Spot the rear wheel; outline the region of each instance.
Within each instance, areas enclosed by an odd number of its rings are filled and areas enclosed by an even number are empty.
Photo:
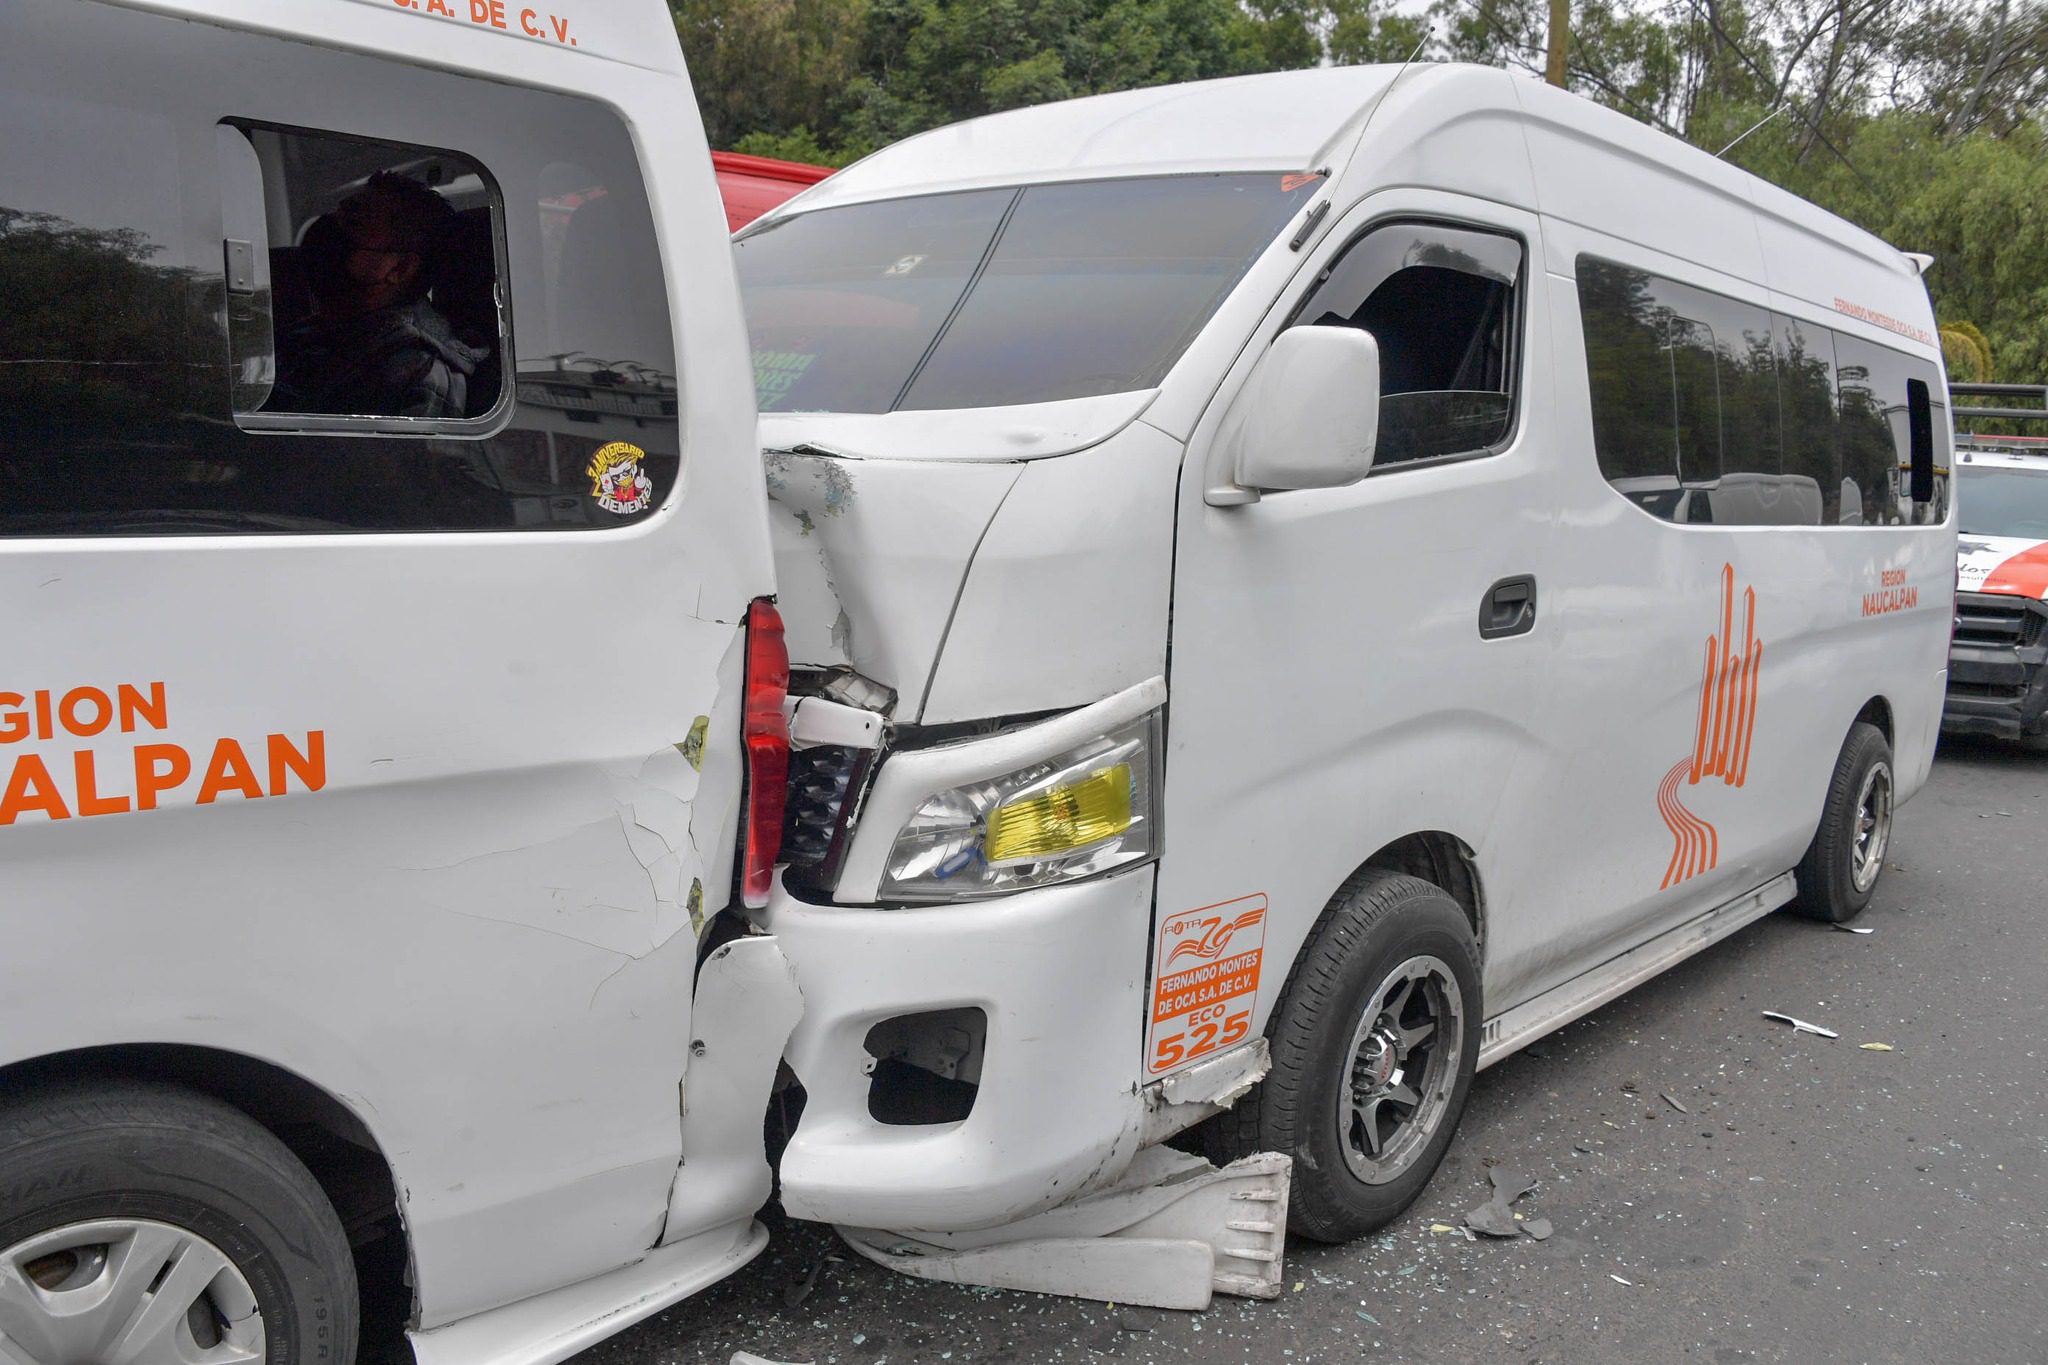
[[[0,1360],[58,1365],[350,1365],[356,1351],[356,1277],[343,1229],[313,1176],[275,1136],[225,1104],[167,1085],[109,1082],[24,1093],[0,1107]]]
[[[1326,909],[1286,984],[1267,1031],[1273,1060],[1267,1079],[1210,1129],[1216,1156],[1227,1159],[1259,1151],[1281,1151],[1294,1157],[1289,1228],[1299,1235],[1327,1242],[1347,1241],[1384,1225],[1414,1201],[1443,1159],[1464,1106],[1476,1064],[1482,1017],[1477,948],[1464,910],[1439,888],[1410,876],[1371,869],[1354,877]]]
[[[1793,907],[1802,914],[1825,922],[1842,923],[1854,919],[1868,905],[1882,873],[1892,828],[1895,782],[1891,750],[1881,731],[1866,722],[1857,722],[1846,739],[1830,782],[1821,822],[1796,872],[1797,894]]]

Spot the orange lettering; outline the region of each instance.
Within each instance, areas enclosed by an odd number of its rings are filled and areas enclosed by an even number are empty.
[[[42,759],[34,754],[27,754],[16,761],[4,794],[0,794],[0,826],[12,825],[21,814],[41,810],[50,820],[64,820],[70,816]]]
[[[555,33],[558,42],[568,42],[568,21],[562,18],[550,16]]]
[[[445,0],[427,0],[427,12],[431,14],[438,14],[452,19],[456,17],[453,11]]]
[[[26,700],[20,693],[0,693],[0,709],[0,721],[0,743],[14,743],[26,738],[29,732],[27,712],[17,709],[24,705]]]
[[[114,709],[112,701],[99,689],[81,686],[66,693],[59,704],[58,716],[65,730],[77,737],[92,737],[106,729],[113,719]],[[94,717],[89,723],[79,718],[80,703],[88,703],[94,708]]]
[[[126,813],[130,810],[130,799],[124,796],[102,797],[97,792],[95,757],[90,750],[80,750],[73,755],[76,781],[78,816],[86,817]]]
[[[529,7],[521,11],[519,18],[520,25],[527,36],[538,38],[544,36],[544,31],[535,21],[538,13]]]
[[[222,739],[216,744],[196,799],[196,804],[212,804],[224,790],[237,792],[247,799],[261,799],[264,794],[241,746],[234,739]]]
[[[121,733],[133,733],[139,720],[146,720],[154,730],[162,730],[168,728],[168,719],[165,684],[160,681],[149,684],[150,691],[147,701],[136,687],[125,683],[117,688]]]
[[[144,811],[157,809],[159,794],[177,787],[189,778],[191,769],[190,757],[185,749],[175,744],[138,745],[134,755],[136,779],[136,809]]]
[[[310,793],[320,791],[326,782],[324,731],[308,732],[306,750],[301,754],[284,735],[273,734],[268,737],[268,756],[270,796],[285,795],[287,770],[298,777]]]

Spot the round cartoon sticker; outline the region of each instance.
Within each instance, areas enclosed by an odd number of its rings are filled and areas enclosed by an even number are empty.
[[[601,447],[593,457],[586,471],[592,481],[591,494],[604,510],[619,515],[630,515],[645,511],[652,503],[653,483],[641,466],[646,454],[640,447],[626,442],[614,442]]]

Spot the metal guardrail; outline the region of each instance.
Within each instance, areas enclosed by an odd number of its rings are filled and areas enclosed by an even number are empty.
[[[1952,384],[1950,388],[1951,402],[1964,398],[2028,398],[2040,401],[2041,407],[1985,406],[1952,406],[1952,418],[1958,421],[1968,419],[2048,422],[2048,384],[1981,383],[1977,384]]]

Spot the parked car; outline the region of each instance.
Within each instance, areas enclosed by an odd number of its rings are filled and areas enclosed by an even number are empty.
[[[1955,409],[1958,429],[1955,475],[1960,524],[1957,627],[1951,654],[1944,728],[1950,732],[1988,734],[2048,749],[2048,436],[2037,434],[1979,434],[1974,428],[1989,421],[2040,429],[2048,420],[2048,386],[2011,384],[1953,385],[1956,399],[1991,400]]]

